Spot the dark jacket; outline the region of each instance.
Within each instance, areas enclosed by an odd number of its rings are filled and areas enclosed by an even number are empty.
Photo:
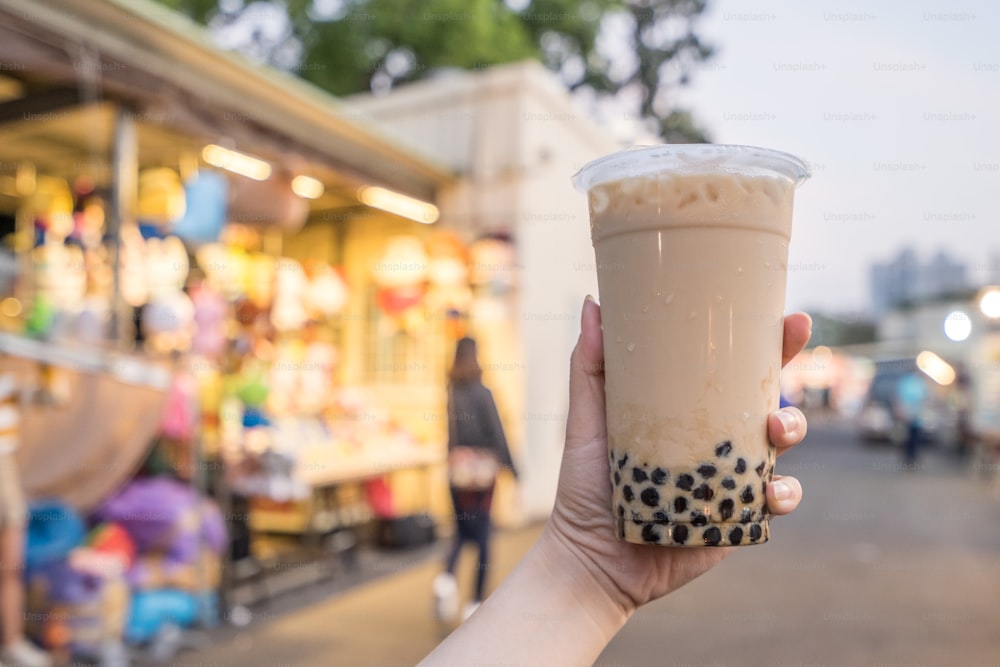
[[[481,382],[475,381],[451,383],[448,404],[448,450],[458,446],[485,447],[490,448],[496,455],[501,465],[510,469],[516,478],[517,471],[513,464],[504,432],[492,394]]]

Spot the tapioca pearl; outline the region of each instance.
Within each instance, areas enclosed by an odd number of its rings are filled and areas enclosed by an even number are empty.
[[[649,524],[644,524],[642,531],[642,537],[645,542],[656,543],[660,541],[660,533],[654,529],[653,525]]]
[[[634,525],[642,525],[646,523],[646,519],[643,515],[638,512],[633,510],[631,513],[631,519]]]
[[[755,523],[750,526],[749,531],[749,537],[752,542],[758,541],[762,535],[762,530],[760,524]]]
[[[752,487],[748,485],[748,486],[744,488],[740,496],[740,500],[745,504],[749,504],[754,502],[755,498],[754,492]]]
[[[617,522],[618,534],[619,539],[625,540],[625,525],[624,520],[620,520],[622,521]]]
[[[699,527],[704,526],[708,524],[708,518],[703,513],[697,512],[692,514],[692,517],[690,523],[694,526]]]
[[[732,516],[734,512],[735,504],[732,499],[727,498],[720,502],[719,505],[720,516],[723,521],[729,520]]]
[[[668,473],[660,468],[655,468],[652,472],[650,476],[653,483],[657,485],[662,485],[666,483],[669,477]]]
[[[620,473],[616,470],[613,475],[614,484],[615,486],[619,486],[621,482],[621,478]]]
[[[617,514],[619,518],[623,518],[625,513],[625,509],[623,505],[619,504],[618,506],[617,504]]]
[[[675,543],[683,545],[687,542],[689,531],[686,525],[681,524],[673,527],[672,534],[672,538]]]
[[[632,471],[632,478],[635,483],[640,483],[644,482],[649,478],[646,472],[638,467],[634,467]]]
[[[731,528],[728,536],[729,542],[733,545],[737,545],[741,543],[743,538],[743,530],[738,526]]]
[[[703,539],[706,545],[713,546],[718,545],[722,537],[720,529],[717,527],[713,526],[706,529],[703,533]]]
[[[622,491],[623,498],[628,502],[632,503],[635,497],[633,490],[630,486],[626,484],[623,488]]]
[[[660,511],[656,511],[653,515],[653,522],[659,525],[666,525],[670,523],[670,519],[666,512]]]
[[[766,462],[761,462],[755,469],[758,475],[762,477],[766,466]]]
[[[679,513],[684,512],[688,506],[688,499],[682,496],[679,496],[675,498],[673,506],[675,511]]]
[[[640,495],[642,502],[649,507],[657,507],[660,503],[660,496],[657,490],[651,486],[647,488],[643,489]]]
[[[751,523],[754,518],[754,512],[752,508],[743,508],[741,512],[740,523],[743,524]]]
[[[629,458],[627,453],[626,453],[621,457],[623,458],[619,459],[617,464],[619,469],[620,470],[625,469],[624,468],[627,463]]]
[[[715,466],[710,464],[705,464],[698,467],[697,471],[703,478],[708,479],[714,477],[717,471]]]
[[[731,453],[732,449],[732,442],[727,440],[717,445],[715,449],[715,453],[716,457],[722,458],[727,456]]]
[[[693,490],[692,495],[695,499],[709,501],[714,497],[715,493],[713,489],[707,484],[703,484]]]
[[[737,484],[731,477],[726,477],[721,480],[722,487],[728,490],[732,490],[736,488]]]
[[[746,471],[747,467],[746,461],[742,458],[738,458],[735,468],[735,472],[738,474],[742,474]]]
[[[695,481],[694,477],[689,474],[682,474],[677,480],[676,484],[677,488],[687,491],[691,490],[693,486]]]

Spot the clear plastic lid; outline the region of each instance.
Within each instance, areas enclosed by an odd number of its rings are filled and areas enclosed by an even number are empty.
[[[750,146],[718,144],[664,144],[660,145],[638,146],[604,156],[585,164],[573,177],[573,184],[579,190],[587,192],[594,186],[609,182],[667,172],[690,174],[715,173],[726,173],[750,176],[783,176],[793,181],[797,187],[811,175],[807,163],[798,157],[776,150]]]

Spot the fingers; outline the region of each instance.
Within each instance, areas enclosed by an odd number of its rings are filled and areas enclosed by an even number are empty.
[[[581,316],[581,333],[571,357],[570,370],[570,398],[567,425],[567,449],[606,436],[606,421],[604,391],[604,375],[603,334],[601,330],[601,314],[599,305],[589,296],[583,305]]]
[[[807,433],[807,422],[805,416],[797,407],[786,407],[771,413],[768,417],[768,436],[770,441],[778,450],[779,456],[792,447],[800,443]]]
[[[773,514],[777,516],[789,514],[797,508],[802,498],[802,487],[797,478],[775,475],[773,481],[767,485],[766,494],[768,507]]]
[[[812,321],[809,315],[802,313],[793,313],[785,317],[783,335],[782,368],[805,347],[811,335]]]

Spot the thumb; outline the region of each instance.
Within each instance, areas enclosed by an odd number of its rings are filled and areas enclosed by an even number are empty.
[[[604,439],[606,435],[603,338],[600,307],[589,295],[583,305],[581,316],[581,333],[571,357],[570,368],[570,396],[566,436],[566,448],[572,449],[597,439]]]

